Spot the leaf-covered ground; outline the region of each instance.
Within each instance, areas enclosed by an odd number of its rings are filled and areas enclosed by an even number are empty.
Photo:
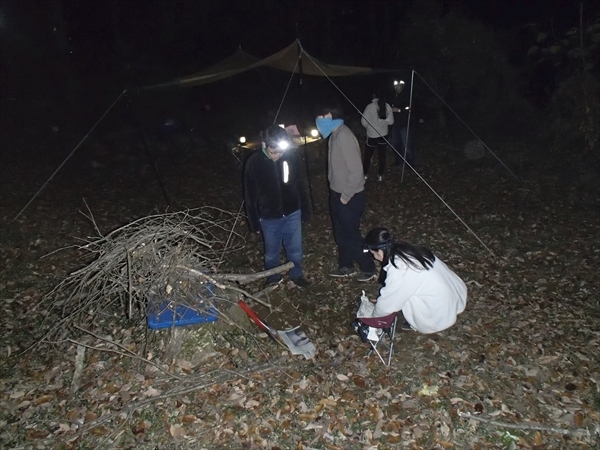
[[[383,182],[367,181],[369,207],[363,221],[363,231],[375,226],[390,226],[402,239],[428,246],[463,278],[469,287],[468,307],[453,328],[435,335],[398,331],[392,365],[386,368],[349,328],[362,288],[375,297],[379,286],[327,277],[336,260],[327,207],[324,147],[317,145],[308,149],[315,213],[304,229],[305,269],[312,286],[304,291],[285,284],[271,295],[272,312],[255,305],[268,322],[278,328],[301,325],[319,350],[314,360],[296,359],[256,329],[251,333],[214,330],[215,351],[198,367],[182,359],[169,368],[176,378],[126,354],[132,352],[148,357],[138,345],[144,325],[109,316],[110,326],[81,342],[89,347],[78,357],[76,345],[65,342],[27,348],[44,331],[38,327],[47,314],[42,295],[71,271],[85,264],[76,250],[55,251],[91,233],[84,197],[100,229],[105,232],[164,207],[161,190],[141,150],[103,145],[83,147],[18,219],[12,220],[63,158],[48,152],[31,159],[3,156],[0,232],[2,347],[0,377],[0,448],[76,448],[389,449],[581,449],[598,448],[600,428],[600,224],[598,218],[598,192],[555,173],[529,167],[517,182],[494,158],[468,162],[458,149],[422,142],[420,172],[429,187],[414,174],[390,169]],[[210,205],[237,212],[241,204],[240,171],[226,152],[200,148],[195,142],[178,140],[156,144],[164,186],[175,207]],[[262,266],[261,242],[248,233],[247,247],[228,263],[231,272],[259,271]],[[17,148],[28,143],[25,137],[9,141]],[[81,367],[80,380],[72,387],[76,367]]]

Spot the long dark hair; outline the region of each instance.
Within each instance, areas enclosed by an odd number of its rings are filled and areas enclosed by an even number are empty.
[[[431,269],[436,259],[435,255],[428,249],[424,247],[404,242],[394,242],[394,238],[391,232],[386,228],[379,227],[371,230],[365,237],[365,247],[371,250],[382,250],[384,255],[382,263],[383,268],[391,261],[392,265],[397,268],[395,260],[397,256],[409,266],[418,271]],[[385,280],[385,271],[381,270],[379,281],[383,284]]]

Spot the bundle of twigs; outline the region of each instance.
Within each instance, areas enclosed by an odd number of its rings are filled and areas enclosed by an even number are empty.
[[[245,242],[234,230],[240,216],[211,206],[184,211],[147,216],[115,230],[104,236],[94,224],[98,237],[84,239],[84,244],[76,246],[80,250],[92,253],[95,257],[90,264],[72,273],[48,294],[51,324],[47,324],[46,338],[58,338],[73,325],[84,327],[98,326],[106,316],[119,317],[130,319],[145,318],[147,309],[154,302],[186,303],[203,296],[212,303],[213,293],[206,289],[206,279],[181,271],[181,267],[189,267],[200,273],[217,273],[227,254],[240,248]]]

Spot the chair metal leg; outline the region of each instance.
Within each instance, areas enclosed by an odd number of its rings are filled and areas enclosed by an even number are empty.
[[[394,344],[395,332],[397,321],[397,315],[391,326],[390,335],[389,334],[390,340],[389,353],[388,357],[388,361],[387,365],[390,366],[392,357]]]
[[[383,358],[380,353],[377,349],[376,347],[377,345],[381,340],[376,343],[374,345],[372,341],[369,341],[370,344],[372,348],[370,352],[369,352],[367,356],[368,356],[374,351],[377,355],[383,364],[386,364],[385,360]],[[389,365],[389,361],[388,364],[386,365]]]
[[[383,332],[378,341],[374,342],[370,340],[369,341],[371,348],[367,356],[368,356],[374,351],[378,356],[382,363],[390,367],[393,350],[395,334],[397,320],[397,316],[390,326],[389,331],[387,332]],[[376,346],[380,344],[388,348],[388,352],[387,364],[378,350]],[[386,336],[390,339],[389,346],[383,341]]]

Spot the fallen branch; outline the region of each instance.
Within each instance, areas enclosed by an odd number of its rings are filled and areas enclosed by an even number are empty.
[[[275,284],[273,284],[253,294],[256,297],[261,297],[266,296],[280,287],[279,285]]]
[[[78,390],[80,386],[81,376],[83,372],[84,366],[85,346],[81,345],[77,345],[77,351],[75,359],[75,369],[70,388],[71,393],[74,394]]]
[[[556,433],[563,435],[571,435],[582,430],[576,429],[565,429],[534,424],[517,424],[497,421],[478,416],[476,416],[466,413],[459,412],[459,417],[466,420],[470,420],[470,419],[491,425],[502,428],[513,429],[542,431]]]
[[[273,275],[285,272],[293,268],[295,263],[289,262],[274,268],[267,270],[251,274],[213,274],[214,278],[227,281],[235,281],[241,284],[245,284]]]
[[[225,285],[219,282],[214,278],[212,276],[195,269],[190,268],[183,265],[176,265],[177,268],[186,270],[190,273],[197,276],[202,277],[221,289],[226,290],[232,290],[240,293],[247,297],[252,299],[266,307],[271,309],[271,304],[262,300],[242,289],[229,285]],[[286,266],[284,264],[283,266],[279,266],[279,268]],[[294,263],[287,263],[292,264],[292,268]]]

